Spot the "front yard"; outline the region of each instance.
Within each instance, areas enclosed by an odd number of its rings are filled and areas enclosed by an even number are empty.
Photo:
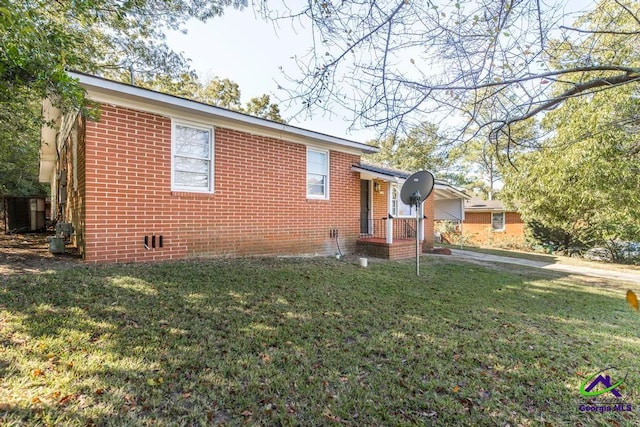
[[[502,266],[500,271],[433,256],[424,258],[419,279],[415,277],[413,262],[373,263],[366,269],[332,259],[254,259],[92,267],[71,265],[66,270],[0,276],[0,425],[319,425],[337,423],[352,425],[634,425],[639,416],[640,404],[640,316],[625,303],[625,290],[640,288],[610,283],[583,283],[554,273]],[[605,368],[614,382],[624,378],[620,399],[609,392],[595,397],[582,397],[580,387],[590,376]],[[598,412],[611,401],[631,404],[631,410]]]

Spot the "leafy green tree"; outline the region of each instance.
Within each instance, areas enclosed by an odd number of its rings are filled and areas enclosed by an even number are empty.
[[[534,221],[551,229],[561,230],[573,239],[592,244],[607,244],[613,248],[615,240],[640,240],[640,144],[637,139],[637,125],[640,119],[640,102],[635,89],[629,85],[594,94],[588,98],[567,100],[564,108],[548,114],[543,124],[546,129],[554,131],[555,136],[547,141],[542,149],[518,155],[515,161],[517,169],[505,170],[503,195],[517,204],[525,220]]]
[[[284,121],[280,114],[279,106],[275,103],[271,103],[270,96],[266,94],[252,98],[243,106],[241,99],[241,91],[237,83],[226,78],[222,79],[214,77],[196,92],[194,99],[209,104],[263,118],[283,123]]]
[[[74,70],[101,74],[107,77],[129,81],[129,71],[133,69],[136,75],[146,79],[164,74],[170,79],[188,74],[189,68],[185,59],[167,46],[164,34],[165,29],[178,29],[190,18],[205,20],[221,14],[224,6],[242,7],[247,3],[242,0],[164,0],[160,2],[149,0],[124,1],[116,0],[84,0],[62,1],[28,0],[19,1],[0,0],[0,160],[2,171],[0,175],[0,193],[27,194],[42,190],[38,183],[36,174],[41,118],[40,101],[48,96],[61,109],[79,108],[85,110],[84,92],[65,71]]]
[[[529,119],[513,125],[509,136],[499,135],[495,139],[487,128],[473,129],[468,129],[471,136],[466,143],[459,144],[456,148],[455,154],[471,182],[465,188],[489,200],[499,198],[499,192],[501,187],[503,170],[511,168],[510,158],[517,152],[530,151],[523,147],[535,146],[538,135],[538,128],[533,120]],[[477,112],[479,116],[488,116],[490,112]],[[516,140],[518,145],[510,145],[509,140]]]
[[[133,85],[189,99],[197,99],[202,87],[195,72],[186,72],[174,77],[165,74],[154,76],[150,78],[145,78],[134,73],[133,78]],[[120,75],[112,76],[114,80],[131,82],[131,73],[124,71],[118,74]]]
[[[565,245],[572,241],[609,246],[613,257],[617,257],[616,240],[640,240],[640,144],[637,139],[637,127],[640,122],[639,77],[632,83],[615,82],[608,77],[601,77],[610,84],[602,91],[597,84],[579,98],[571,97],[564,101],[563,107],[548,113],[542,122],[542,130],[549,136],[539,145],[540,149],[521,154],[515,161],[518,170],[506,170],[504,195],[518,204],[525,219],[548,229],[565,233]],[[555,68],[561,68],[567,64],[604,63],[619,63],[632,68],[640,66],[640,52],[637,48],[637,6],[622,2],[600,2],[595,10],[576,23],[590,36],[579,44],[566,39],[549,47],[549,64]],[[574,82],[569,79],[549,84],[554,96],[562,96],[573,85],[586,81],[573,76]],[[616,76],[611,70],[607,76]]]
[[[74,85],[64,70],[66,61],[81,62],[81,58],[75,56],[70,48],[77,42],[78,34],[72,31],[64,31],[60,26],[53,22],[40,10],[29,8],[27,4],[22,2],[8,2],[0,6],[0,196],[8,194],[23,195],[41,194],[44,189],[37,181],[37,167],[41,108],[40,99],[53,93],[64,93],[65,97],[58,100],[76,104],[81,102],[82,94]]]
[[[252,98],[243,106],[241,98],[241,91],[237,83],[227,78],[223,79],[216,77],[211,78],[204,84],[200,83],[196,75],[192,73],[185,73],[175,78],[163,75],[150,79],[136,78],[134,83],[140,86],[216,106],[236,111],[282,123],[286,121],[281,117],[278,104],[271,102],[270,96],[266,94]]]
[[[451,146],[446,143],[438,133],[438,129],[435,124],[424,122],[418,126],[411,128],[405,136],[390,135],[384,138],[369,142],[379,148],[380,152],[364,157],[369,160],[386,165],[410,171],[427,170],[434,172],[440,178],[449,179],[458,182],[460,178],[456,173],[456,162],[451,151]]]
[[[204,103],[238,111],[242,109],[241,98],[241,92],[237,83],[225,78],[226,79],[221,79],[214,77],[207,82],[198,92],[195,98]]]
[[[38,182],[38,152],[37,147],[32,141],[39,141],[40,136],[39,117],[41,110],[41,103],[33,101],[31,95],[6,101],[0,105],[0,122],[2,126],[0,133],[0,197],[4,195],[35,195],[44,194],[46,188]],[[30,100],[28,105],[23,104],[25,98]],[[22,92],[30,89],[20,88]],[[17,111],[23,114],[12,114]]]
[[[246,103],[244,108],[242,111],[250,115],[268,119],[276,122],[285,123],[285,121],[281,116],[279,105],[271,102],[270,96],[266,94],[261,96],[252,98]]]
[[[469,191],[489,200],[494,199],[496,195],[496,185],[501,179],[500,166],[497,152],[488,139],[482,140],[478,138],[470,141],[466,144],[459,147],[457,151],[459,155],[459,161],[463,168],[469,181],[465,186]]]
[[[163,74],[174,77],[188,71],[188,65],[182,56],[174,52],[166,45],[164,33],[165,29],[178,29],[190,18],[205,20],[222,13],[222,7],[228,3],[209,0],[167,0],[160,2],[145,0],[123,2],[119,0],[101,0],[47,1],[41,0],[9,1],[3,0],[0,8],[0,78],[3,83],[1,94],[3,100],[15,95],[15,90],[20,87],[30,87],[38,96],[55,94],[63,101],[70,101],[75,105],[82,101],[81,92],[64,71],[68,69],[91,72],[100,72],[104,75],[122,77],[122,71],[133,69],[137,75],[152,76]],[[234,5],[240,7],[245,3],[238,1]]]

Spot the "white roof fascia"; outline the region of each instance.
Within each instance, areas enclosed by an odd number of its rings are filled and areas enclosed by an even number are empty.
[[[442,195],[441,199],[462,199],[464,200],[472,198],[470,196],[463,192],[446,183],[436,181],[434,184],[434,194]],[[368,179],[379,179],[384,181],[403,185],[406,179],[381,173],[358,167],[357,165],[352,166],[352,170],[360,173],[363,178]]]
[[[448,193],[446,194],[453,197],[446,197],[453,199],[458,198],[466,200],[470,199],[472,197],[448,184],[444,184],[436,182],[434,186],[435,190]]]
[[[99,102],[112,103],[116,105],[128,103],[123,101],[133,101],[138,108],[153,112],[157,111],[159,107],[166,115],[173,116],[181,114],[179,113],[200,115],[218,119],[226,123],[235,123],[241,127],[251,126],[253,133],[263,134],[272,137],[278,135],[283,139],[296,139],[292,142],[306,143],[299,139],[303,139],[311,144],[318,144],[331,147],[335,150],[353,153],[374,153],[379,151],[377,147],[280,123],[256,117],[178,97],[85,74],[70,72],[70,76],[79,80],[79,84],[87,90],[90,99]]]
[[[354,165],[352,167],[352,171],[360,173],[362,178],[367,179],[376,179],[381,180],[387,182],[395,183],[399,183],[404,182],[404,179],[372,171],[367,170]]]
[[[57,158],[57,137],[59,130],[61,114],[61,110],[52,105],[49,99],[44,99],[42,103],[42,116],[45,123],[41,129],[41,142],[39,152],[39,182],[46,183],[51,182],[52,176]],[[54,127],[50,126],[52,123]]]

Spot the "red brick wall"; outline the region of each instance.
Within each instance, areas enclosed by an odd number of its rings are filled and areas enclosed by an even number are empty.
[[[61,149],[60,158],[56,165],[56,175],[66,177],[56,181],[58,198],[63,195],[62,188],[66,194],[66,198],[57,202],[64,207],[58,212],[58,205],[52,207],[54,217],[59,221],[72,223],[74,231],[71,237],[71,243],[79,249],[80,253],[84,254],[84,247],[85,193],[85,149],[84,128],[85,122],[82,117],[78,116],[70,133]],[[73,173],[76,166],[77,172]]]
[[[351,171],[351,166],[359,160],[359,156],[336,152],[330,152],[330,200],[307,200],[306,195],[306,146],[223,128],[215,128],[215,194],[171,192],[171,120],[157,115],[102,104],[100,122],[87,122],[86,141],[86,197],[85,260],[91,262],[142,261],[212,255],[219,256],[289,254],[332,254],[336,252],[336,242],[329,237],[330,228],[338,229],[342,251],[353,251],[359,232],[359,174]],[[144,236],[163,236],[164,248],[144,249]]]
[[[466,212],[462,231],[466,238],[468,243],[477,245],[503,247],[511,246],[515,247],[524,244],[524,224],[518,212],[505,212],[505,231],[493,231],[491,227],[491,212]]]
[[[416,255],[415,241],[405,240],[395,241],[390,245],[380,241],[371,241],[363,240],[358,244],[358,248],[361,255],[384,259],[395,260],[410,258]]]
[[[373,191],[373,220],[380,220],[388,217],[388,201],[390,190],[389,183],[382,181],[374,180],[374,187],[376,182],[379,184],[380,192]]]

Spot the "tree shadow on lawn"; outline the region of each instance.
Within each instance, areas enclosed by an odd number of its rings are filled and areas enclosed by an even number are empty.
[[[5,356],[0,356],[0,374],[6,379],[0,397],[6,403],[0,421],[114,425],[150,423],[175,424],[257,423],[262,424],[320,424],[339,421],[356,424],[434,423],[439,424],[464,424],[547,421],[590,424],[594,415],[627,423],[626,414],[580,414],[577,408],[584,400],[577,391],[585,376],[612,365],[622,369],[633,366],[640,346],[634,314],[625,305],[623,291],[563,281],[560,273],[537,275],[525,270],[518,274],[432,259],[417,279],[410,262],[382,263],[363,269],[333,260],[255,259],[75,268],[48,274],[13,276],[0,288],[0,341]],[[636,400],[639,373],[629,368],[625,395]]]

